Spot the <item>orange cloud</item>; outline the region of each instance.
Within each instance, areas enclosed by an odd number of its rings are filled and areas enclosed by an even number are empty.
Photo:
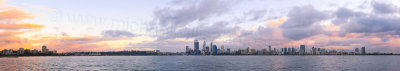
[[[0,32],[0,36],[10,36],[18,34],[21,34],[25,32],[12,31],[2,31],[4,32]]]
[[[45,25],[33,24],[0,24],[0,29],[26,29],[39,28],[43,28],[44,26]]]
[[[0,18],[1,16],[0,20],[14,20],[19,21],[24,19],[33,18],[33,16],[30,16],[30,13],[26,13],[22,10],[15,8],[4,8],[0,9],[0,10],[4,10],[1,12],[0,13]],[[4,23],[7,24],[12,24],[10,23]]]
[[[24,48],[31,49],[34,47],[29,39],[16,36],[14,35],[18,35],[23,34],[32,30],[37,30],[37,28],[42,28],[45,26],[36,24],[21,23],[22,21],[22,20],[26,19],[33,18],[30,13],[26,13],[23,9],[16,7],[4,4],[2,0],[0,0],[0,42],[0,49],[13,49]],[[29,30],[18,30],[20,29],[31,29]]]
[[[25,48],[33,48],[32,43],[31,45],[27,39],[25,39],[18,37],[3,37],[1,38],[0,39],[0,45],[1,49],[10,49]]]
[[[284,23],[286,20],[287,19],[280,19],[278,20],[270,20],[266,23],[270,26],[273,27],[277,27]]]

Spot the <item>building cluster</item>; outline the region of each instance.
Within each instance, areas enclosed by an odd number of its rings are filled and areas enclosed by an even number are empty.
[[[147,51],[140,51],[133,50],[129,51],[115,51],[99,52],[75,52],[63,53],[60,55],[67,56],[123,56],[138,55],[166,55],[170,54],[177,55],[177,54],[162,52],[159,51],[161,50]]]
[[[8,49],[4,49],[2,50],[0,55],[9,56],[17,55],[18,56],[27,56],[42,55],[57,55],[57,51],[56,50],[52,51],[48,51],[50,50],[46,48],[48,47],[44,45],[42,46],[42,50],[40,51],[36,49],[30,50],[32,49],[28,49],[20,48],[18,50]]]
[[[226,50],[223,44],[219,47],[211,41],[209,45],[207,45],[205,40],[202,47],[203,47],[200,51],[200,45],[198,40],[194,40],[194,44],[193,49],[188,46],[186,46],[186,50],[184,54],[187,55],[362,55],[369,54],[365,52],[365,47],[361,47],[361,49],[357,48],[354,49],[354,51],[336,50],[328,50],[324,48],[321,48],[311,47],[311,49],[307,50],[305,45],[300,45],[299,49],[295,48],[297,47],[281,48],[272,48],[269,44],[268,48],[258,49],[251,49],[248,47],[244,49],[232,50],[230,48],[226,48]]]

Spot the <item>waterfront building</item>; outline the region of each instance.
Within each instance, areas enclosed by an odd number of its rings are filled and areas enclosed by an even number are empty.
[[[19,54],[24,54],[24,48],[19,48],[18,53]]]
[[[359,53],[359,48],[355,48],[355,52],[356,54]]]
[[[306,49],[305,45],[300,45],[300,48],[299,53],[301,54],[305,54],[306,53],[305,49]]]
[[[198,40],[194,40],[194,50],[195,54],[200,54],[201,52],[199,49],[199,44]]]
[[[365,47],[364,45],[361,49],[361,54],[366,54]]]
[[[207,49],[206,51],[206,41],[204,39],[203,45],[203,49],[202,47],[203,52],[208,51]]]
[[[271,53],[272,52],[271,47],[271,45],[269,45],[268,48],[269,51],[267,51]]]
[[[295,50],[296,52],[295,48],[292,48],[292,52],[291,50],[292,54],[296,54]]]
[[[218,50],[217,46],[215,45],[213,45],[213,47],[212,51],[213,49],[212,53],[213,55],[217,54]]]
[[[42,47],[42,53],[46,53],[44,54],[48,53],[48,50],[46,46],[44,44]]]

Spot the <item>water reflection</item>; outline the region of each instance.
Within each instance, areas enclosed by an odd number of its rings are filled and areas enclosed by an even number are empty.
[[[219,71],[230,71],[232,70],[237,71],[250,70],[255,71],[259,70],[266,71],[264,70],[283,71],[336,71],[340,70],[345,71],[399,71],[400,69],[400,65],[399,56],[69,56],[59,57],[36,57],[0,58],[0,71],[39,71],[46,70],[44,71],[73,70],[98,70],[102,71],[117,70],[183,70],[191,70],[202,71],[206,70]]]

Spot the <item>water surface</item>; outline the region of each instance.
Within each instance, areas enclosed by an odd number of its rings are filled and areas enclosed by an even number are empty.
[[[395,55],[385,56],[339,56],[331,55],[329,56],[56,56],[32,57],[4,58],[0,58],[0,71],[44,71],[60,71],[58,70],[66,71],[73,70],[84,71],[88,70],[109,71],[120,71],[143,70],[156,70],[169,71],[173,70],[208,71],[244,71],[248,70],[255,71],[300,71],[298,70],[305,71],[400,71],[400,56]]]

